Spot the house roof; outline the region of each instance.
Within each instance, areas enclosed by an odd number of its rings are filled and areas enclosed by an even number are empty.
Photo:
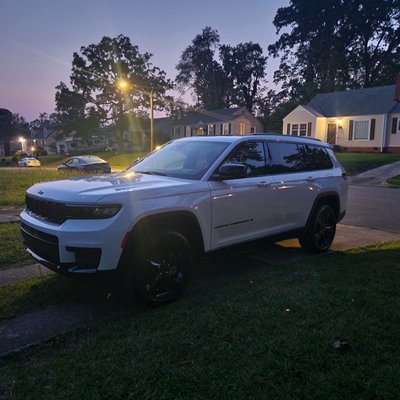
[[[319,94],[305,107],[311,112],[320,114],[320,116],[331,117],[347,116],[366,115],[383,114],[395,112],[400,112],[400,106],[395,99],[395,85],[387,85],[378,87]]]
[[[180,119],[174,122],[174,125],[193,125],[197,123],[213,123],[233,120],[237,118],[242,115],[246,115],[247,117],[252,116],[250,113],[247,113],[244,107],[234,107],[236,108],[216,109],[218,110],[204,111],[190,112]]]

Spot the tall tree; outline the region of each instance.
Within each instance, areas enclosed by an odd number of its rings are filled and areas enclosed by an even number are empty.
[[[0,138],[8,140],[12,139],[13,136],[18,135],[22,135],[27,136],[29,129],[29,125],[23,117],[18,114],[13,114],[10,110],[6,109],[0,108]]]
[[[122,134],[128,123],[127,114],[149,108],[150,96],[150,91],[153,95],[155,108],[161,108],[163,103],[158,101],[172,85],[166,77],[165,72],[154,66],[150,61],[152,55],[148,53],[140,53],[138,46],[133,45],[128,37],[121,35],[114,38],[105,37],[97,44],[81,47],[80,52],[74,52],[71,77],[72,91],[68,91],[62,82],[58,87],[59,103],[59,111],[66,117],[76,115],[81,116],[83,111],[85,118],[98,119],[102,124],[114,123],[118,130],[118,145],[123,149],[123,139]]]
[[[288,7],[279,8],[273,21],[278,33],[285,28],[291,31],[282,33],[279,39],[269,47],[270,54],[275,57],[281,56],[280,69],[274,73],[274,81],[281,84],[287,98],[296,99],[300,102],[307,102],[317,93],[350,88],[375,86],[394,82],[394,70],[400,69],[400,61],[398,48],[400,44],[399,17],[400,9],[400,0],[325,0],[291,0]]]
[[[99,127],[101,116],[94,107],[87,107],[86,100],[84,95],[75,90],[71,90],[62,82],[56,87],[57,91],[55,96],[56,104],[56,109],[55,118],[65,133],[76,131],[81,136],[87,136],[97,128]]]
[[[262,50],[260,46],[251,42],[240,44],[236,46],[220,45],[220,38],[218,32],[210,27],[205,27],[193,40],[191,45],[184,50],[177,66],[178,74],[176,79],[178,83],[193,90],[197,98],[197,107],[208,110],[212,109],[229,107],[233,105],[244,106],[252,112],[259,95],[262,81],[265,75],[266,58],[262,54]]]
[[[196,106],[206,109],[214,109],[228,107],[227,100],[224,96],[225,92],[226,78],[221,66],[215,59],[215,53],[218,47],[220,39],[218,32],[210,27],[205,27],[200,34],[196,35],[191,44],[183,52],[177,66],[178,74],[176,78],[177,83],[192,88],[197,98]]]
[[[227,78],[230,83],[228,86],[232,92],[230,97],[231,101],[235,101],[238,105],[243,105],[252,113],[260,90],[260,86],[264,78],[267,58],[263,56],[263,52],[259,44],[248,42],[233,47],[228,45],[222,45],[220,48],[220,57],[222,61],[223,69]]]

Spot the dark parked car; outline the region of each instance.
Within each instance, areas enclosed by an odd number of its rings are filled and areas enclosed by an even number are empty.
[[[70,158],[65,162],[58,166],[58,171],[76,170],[81,171],[87,173],[111,173],[111,167],[109,163],[99,157],[90,155],[88,156],[75,156]]]

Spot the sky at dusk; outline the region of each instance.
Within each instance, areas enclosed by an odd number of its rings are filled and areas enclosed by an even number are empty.
[[[131,43],[138,46],[141,53],[148,52],[153,54],[151,62],[166,72],[169,79],[174,79],[176,75],[175,67],[184,49],[191,44],[192,39],[207,25],[219,31],[221,44],[235,45],[251,41],[260,44],[267,55],[267,46],[277,39],[275,28],[272,22],[278,8],[289,5],[289,0],[130,0],[0,0],[0,108],[5,108],[22,116],[29,122],[39,117],[40,112],[51,114],[54,110],[55,87],[62,81],[68,84],[71,71],[72,56],[74,52],[79,52],[80,47],[99,43],[103,36],[117,37],[120,33],[131,38]],[[278,64],[278,60],[268,59],[267,80],[272,83],[272,75]]]

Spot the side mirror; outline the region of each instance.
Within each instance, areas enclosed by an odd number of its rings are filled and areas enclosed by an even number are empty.
[[[237,164],[229,163],[221,166],[218,172],[218,178],[221,180],[235,179],[239,179],[247,177],[247,166],[246,166],[242,164]]]

